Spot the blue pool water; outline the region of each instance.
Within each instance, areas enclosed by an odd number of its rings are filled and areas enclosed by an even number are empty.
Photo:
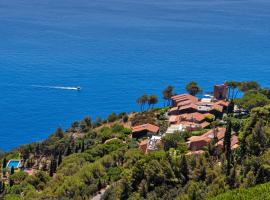
[[[10,160],[7,165],[7,167],[11,169],[12,167],[17,168],[21,167],[20,166],[20,161],[14,160]]]
[[[8,150],[22,144],[45,139],[57,126],[68,127],[71,122],[87,115],[104,117],[113,112],[138,110],[135,100],[140,95],[144,93],[161,95],[161,91],[166,85],[171,84],[175,86],[177,92],[182,92],[186,83],[191,80],[197,81],[205,91],[211,90],[213,84],[233,79],[242,80],[259,80],[263,86],[269,86],[270,62],[270,1],[266,0],[93,0],[0,0],[0,7],[0,126],[0,149]],[[79,91],[53,87],[66,87],[81,86],[83,90]]]

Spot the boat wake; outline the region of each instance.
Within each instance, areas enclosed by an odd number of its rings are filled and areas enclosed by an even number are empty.
[[[49,86],[35,85],[31,85],[32,87],[43,88],[54,89],[69,90],[81,90],[81,87],[77,86],[79,87],[72,87],[58,86]]]

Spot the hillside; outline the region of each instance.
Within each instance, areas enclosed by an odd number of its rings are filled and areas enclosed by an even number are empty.
[[[201,89],[193,82],[187,86],[189,94],[174,95],[173,87],[167,87],[163,92],[168,107],[160,108],[152,108],[157,101],[155,96],[144,95],[136,100],[142,111],[135,113],[110,114],[107,119],[99,119],[93,120],[87,116],[83,120],[73,122],[67,130],[58,129],[44,141],[21,146],[12,151],[1,154],[1,166],[0,197],[6,200],[17,199],[23,200],[48,199],[52,200],[65,199],[83,200],[95,198],[104,200],[167,199],[187,200],[192,199],[230,198],[235,194],[243,194],[255,199],[258,191],[263,197],[267,195],[270,178],[270,90],[261,87],[255,82],[229,82],[214,88],[228,91],[229,101],[225,99],[219,100],[208,95],[201,100],[195,96]],[[243,91],[243,96],[236,98],[236,92]],[[237,188],[252,188],[246,190]]]
[[[270,198],[270,184],[269,182],[267,183],[258,185],[254,187],[247,189],[238,189],[231,191],[225,193],[217,196],[218,197],[212,198],[210,199],[213,200],[242,200],[246,199],[251,200],[259,200],[257,199],[269,200]]]

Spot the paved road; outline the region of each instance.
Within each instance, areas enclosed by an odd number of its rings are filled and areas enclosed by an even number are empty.
[[[109,187],[108,185],[106,188],[101,189],[97,195],[92,198],[92,200],[100,200],[102,196]]]

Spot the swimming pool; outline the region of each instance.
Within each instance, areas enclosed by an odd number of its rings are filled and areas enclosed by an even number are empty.
[[[7,165],[7,167],[11,169],[12,167],[17,168],[19,168],[21,165],[21,161],[17,160],[10,160]]]

